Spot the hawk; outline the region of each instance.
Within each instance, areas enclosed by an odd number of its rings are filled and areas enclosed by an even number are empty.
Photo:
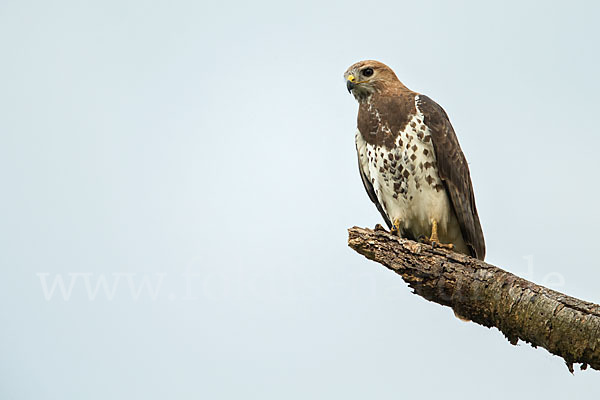
[[[388,66],[380,62],[369,60],[352,64],[344,74],[348,90],[359,103],[357,125],[358,129],[355,136],[360,174],[367,193],[381,214],[393,234],[413,240],[419,240],[453,249],[464,254],[483,260],[485,256],[485,243],[476,207],[469,168],[449,119],[442,107],[428,97],[408,89]]]

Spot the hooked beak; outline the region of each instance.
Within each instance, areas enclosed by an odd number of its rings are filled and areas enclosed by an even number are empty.
[[[356,86],[355,82],[355,78],[353,75],[349,75],[347,78],[347,80],[346,85],[349,93],[351,93],[355,86]]]

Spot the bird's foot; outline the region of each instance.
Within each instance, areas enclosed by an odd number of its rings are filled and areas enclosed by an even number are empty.
[[[432,220],[432,229],[431,236],[428,240],[426,237],[423,241],[428,244],[430,244],[433,248],[438,247],[445,248],[451,250],[455,247],[452,243],[448,244],[441,243],[438,237],[438,225],[436,220]]]
[[[392,229],[391,227],[390,233],[393,235],[400,236],[400,221],[399,219],[395,219],[393,222]]]
[[[431,245],[433,248],[438,247],[444,248],[449,250],[453,250],[454,246],[452,243],[441,243],[437,237],[433,238],[422,238],[420,242]]]

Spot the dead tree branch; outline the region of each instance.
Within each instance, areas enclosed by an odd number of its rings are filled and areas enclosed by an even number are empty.
[[[588,366],[600,371],[600,306],[574,298],[535,284],[489,264],[463,255],[396,237],[384,231],[354,227],[349,230],[349,246],[362,255],[385,266],[399,274],[417,294],[430,301],[453,308],[457,315],[487,327],[497,327],[513,345],[520,340],[530,343],[534,347],[540,346],[564,359],[572,373],[574,363],[582,363],[581,370]]]

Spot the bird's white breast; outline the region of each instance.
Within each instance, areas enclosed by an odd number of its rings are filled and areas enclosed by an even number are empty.
[[[417,112],[412,117],[402,132],[398,134],[393,148],[367,143],[358,131],[356,135],[356,143],[360,166],[371,183],[378,199],[391,222],[397,219],[401,222],[401,232],[415,238],[431,235],[431,222],[434,218],[438,223],[441,235],[445,236],[450,220],[454,215],[444,186],[438,174],[435,153],[429,128],[425,124],[423,115],[415,103]]]

